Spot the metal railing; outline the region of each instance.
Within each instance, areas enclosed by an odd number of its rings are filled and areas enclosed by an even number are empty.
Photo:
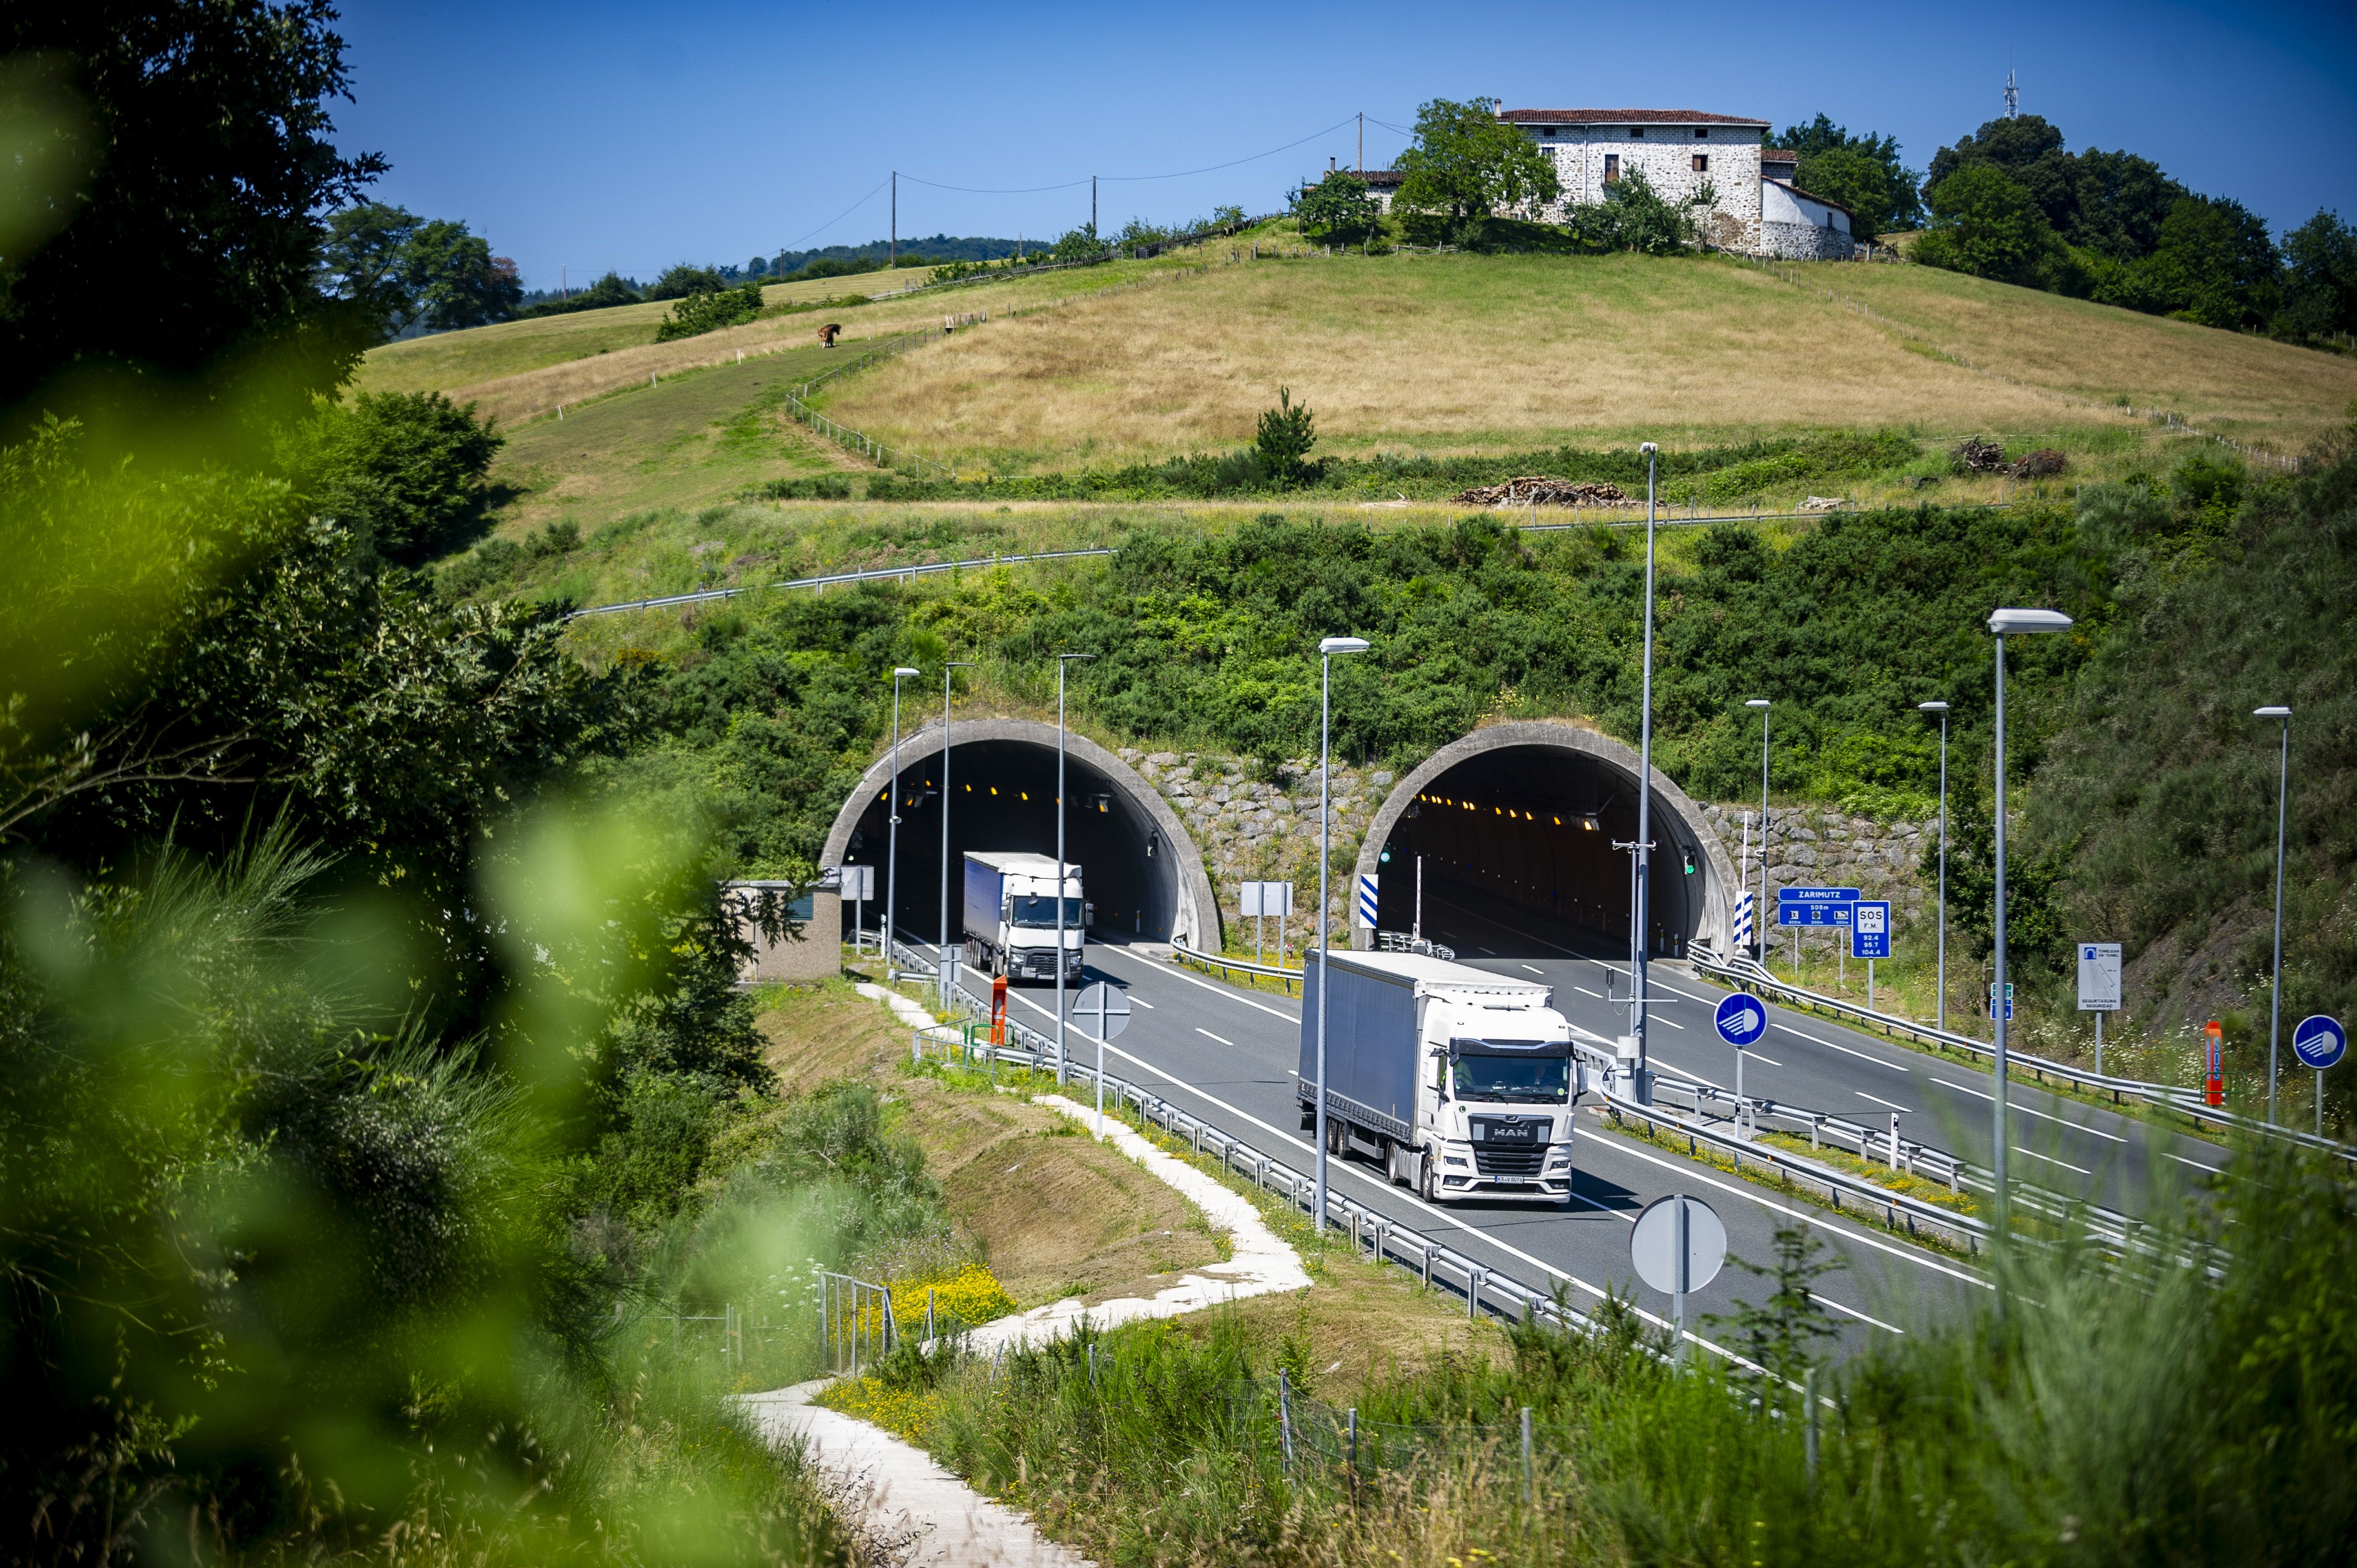
[[[824,1363],[834,1376],[856,1375],[866,1360],[889,1354],[898,1338],[898,1328],[888,1289],[848,1275],[818,1269],[820,1328]]]
[[[982,557],[866,569],[777,582],[702,590],[586,607],[570,612],[565,618],[617,612],[663,607],[719,600],[754,592],[816,588],[867,581],[894,580],[940,573],[1085,557],[1110,556],[1117,553],[1112,546]]]
[[[1257,977],[1276,979],[1293,988],[1286,993],[1297,994],[1304,974],[1304,970],[1268,965],[1200,952],[1175,941],[1171,945],[1174,961],[1193,964],[1202,968],[1220,971],[1222,974],[1242,973]]]
[[[2056,1081],[2086,1090],[2109,1093],[2118,1104],[2129,1098],[2189,1118],[2198,1129],[2208,1125],[2255,1133],[2357,1162],[2357,1146],[2206,1104],[2192,1090],[2098,1073],[2008,1048],[2008,1069],[2028,1074],[2041,1083]],[[1694,970],[1738,990],[1787,1000],[1794,1005],[1824,1013],[1916,1044],[1958,1051],[1987,1061],[1995,1057],[1992,1044],[1823,993],[1779,978],[1759,962],[1745,957],[1727,958],[1697,942],[1690,948],[1687,957]]]

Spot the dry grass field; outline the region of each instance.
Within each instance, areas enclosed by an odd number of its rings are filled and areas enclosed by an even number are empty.
[[[1485,451],[1646,435],[1680,444],[1812,428],[1910,428],[1932,437],[2124,426],[2124,415],[2079,402],[2123,399],[2293,448],[2338,418],[2357,392],[2356,361],[1916,268],[1823,267],[1827,286],[1872,295],[1877,307],[2021,385],[1964,367],[1813,292],[1726,259],[1418,256],[1263,263],[993,326],[830,390],[830,413],[888,442],[952,461],[1013,471],[1239,447],[1284,385],[1316,410],[1324,450]]]
[[[511,425],[664,376],[811,345],[823,321],[841,321],[847,345],[940,323],[947,313],[1002,312],[1104,288],[1182,263],[1158,262],[1095,267],[777,317],[670,343],[653,341],[669,301],[511,322],[385,345],[369,354],[352,385],[357,392],[440,391]],[[766,304],[799,303],[922,281],[920,272],[903,272],[774,286],[764,291]]]

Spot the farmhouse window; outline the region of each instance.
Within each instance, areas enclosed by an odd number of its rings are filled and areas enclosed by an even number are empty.
[[[1708,155],[1697,154],[1692,156],[1692,167],[1695,172],[1707,172],[1709,162]]]
[[[1617,181],[1620,171],[1620,155],[1605,155],[1603,179],[1608,184]]]
[[[1631,139],[1641,139],[1644,134],[1644,126],[1631,126],[1629,133]]]
[[[1709,130],[1706,127],[1698,126],[1694,129],[1694,134],[1696,139],[1706,139]]]
[[[1554,127],[1550,126],[1543,129],[1541,133],[1543,136],[1553,138],[1557,133]]]

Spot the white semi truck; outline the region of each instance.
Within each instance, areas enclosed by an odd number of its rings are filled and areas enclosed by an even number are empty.
[[[1552,1007],[1552,988],[1414,953],[1337,951],[1331,955],[1327,1047],[1327,1114],[1329,1155],[1361,1155],[1383,1165],[1388,1177],[1435,1203],[1471,1197],[1568,1204],[1573,1176],[1573,1100],[1581,1084],[1570,1024]],[[1307,970],[1297,1090],[1304,1130],[1315,1127],[1319,983],[1317,953]]]
[[[1058,864],[1054,857],[1034,854],[968,852],[963,858],[963,919],[966,961],[974,968],[996,975],[1052,982],[1056,978]],[[1082,974],[1086,918],[1081,866],[1069,861],[1063,863],[1063,955],[1066,983],[1078,984]]]

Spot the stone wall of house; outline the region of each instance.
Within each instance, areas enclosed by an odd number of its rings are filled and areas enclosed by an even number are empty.
[[[1231,940],[1252,929],[1241,913],[1241,884],[1247,880],[1290,880],[1296,887],[1290,940],[1297,946],[1308,929],[1317,897],[1319,775],[1315,757],[1297,757],[1280,768],[1274,782],[1253,779],[1244,758],[1211,752],[1151,752],[1124,747],[1118,753],[1168,801],[1186,825],[1200,853]],[[1386,770],[1363,771],[1338,759],[1334,771],[1331,838],[1335,856],[1329,907],[1337,942],[1344,940],[1351,872],[1363,837],[1396,776]],[[1273,950],[1277,933],[1272,923],[1267,937]]]
[[[1770,814],[1768,883],[1771,900],[1776,888],[1788,886],[1857,886],[1866,899],[1889,899],[1898,918],[1929,914],[1934,892],[1931,880],[1919,871],[1925,843],[1937,843],[1938,821],[1879,822],[1824,807],[1771,808]],[[1702,811],[1718,834],[1731,862],[1742,867],[1745,815],[1758,816],[1758,806],[1710,804]],[[1749,885],[1759,887],[1758,837],[1754,830]]]
[[[1841,229],[1801,222],[1765,220],[1760,225],[1760,250],[1770,255],[1792,260],[1849,261],[1854,257],[1856,247],[1851,235]]]

